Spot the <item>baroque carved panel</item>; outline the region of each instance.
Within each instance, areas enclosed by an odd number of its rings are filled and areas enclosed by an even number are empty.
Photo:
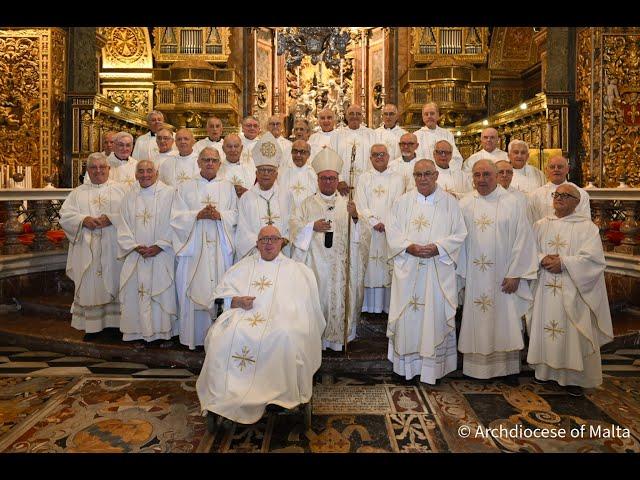
[[[148,89],[117,89],[105,88],[102,93],[110,100],[128,109],[139,113],[145,116],[150,110],[150,103],[151,91]]]
[[[490,69],[518,70],[524,70],[538,62],[537,47],[533,39],[534,30],[530,27],[497,27],[493,30],[489,55],[489,60],[488,64]]]
[[[153,66],[149,34],[145,27],[133,27],[119,26],[117,27],[106,27],[101,29],[101,33],[108,40],[103,50],[103,68],[152,68]]]

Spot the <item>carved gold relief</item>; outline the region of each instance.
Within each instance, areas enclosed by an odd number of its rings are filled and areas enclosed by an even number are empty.
[[[119,27],[108,27],[101,29],[101,33],[106,37],[107,41],[103,51],[103,68],[153,68],[149,35],[146,28],[142,27],[129,27],[121,26]]]
[[[32,182],[34,187],[40,187],[42,175],[51,173],[51,165],[53,157],[58,161],[62,158],[61,135],[62,105],[66,88],[65,79],[65,35],[60,29],[24,29],[20,30],[0,31],[0,151],[2,151],[3,163],[13,166],[32,166]]]
[[[582,165],[583,174],[583,178],[589,180],[593,174],[597,172],[591,168],[591,158],[590,151],[591,147],[590,136],[590,131],[591,81],[591,75],[592,63],[591,59],[592,45],[592,33],[590,28],[584,28],[578,32],[577,41],[576,84],[576,96],[579,112],[580,123],[579,127],[580,137],[579,141],[580,145],[578,155]]]
[[[486,62],[488,51],[488,27],[412,27],[412,44],[411,51],[415,62],[420,64],[429,63],[442,56],[451,57],[457,60],[476,64]]]
[[[110,100],[126,108],[144,115],[150,111],[150,90],[122,89],[104,89],[104,95]]]
[[[489,55],[488,64],[490,69],[523,70],[538,62],[537,47],[533,39],[534,30],[530,27],[497,27],[493,29]]]

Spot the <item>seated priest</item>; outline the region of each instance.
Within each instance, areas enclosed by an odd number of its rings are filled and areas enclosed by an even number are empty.
[[[307,266],[290,259],[281,253],[284,240],[276,226],[264,226],[259,232],[256,244],[258,251],[244,258],[226,272],[214,292],[213,297],[223,299],[225,311],[210,328],[205,339],[206,356],[196,387],[202,411],[209,411],[238,423],[253,424],[261,418],[267,405],[272,404],[288,409],[308,403],[311,397],[313,375],[321,365],[321,339],[325,324],[314,274]]]

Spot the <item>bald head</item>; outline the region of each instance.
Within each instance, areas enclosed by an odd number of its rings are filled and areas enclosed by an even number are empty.
[[[360,126],[363,120],[363,115],[362,111],[361,106],[353,104],[347,109],[346,116],[348,128],[355,130],[359,129]]]
[[[323,108],[318,114],[318,122],[323,132],[328,132],[332,131],[335,127],[335,116],[334,111],[328,108]]]
[[[388,103],[384,106],[382,110],[383,122],[384,127],[389,129],[394,128],[397,123],[398,119],[398,110],[395,104]]]
[[[224,152],[226,157],[226,161],[232,163],[236,163],[239,161],[242,151],[243,147],[242,142],[238,134],[230,134],[224,137],[222,148]]]
[[[419,145],[416,135],[412,133],[406,133],[401,136],[399,141],[399,145],[401,152],[402,157],[407,160],[412,160],[416,155],[416,151]]]
[[[489,153],[493,152],[496,148],[498,143],[498,131],[490,127],[483,130],[481,134],[481,139],[480,137],[481,144],[485,151],[489,152]]]
[[[497,178],[498,182],[503,188],[508,189],[510,185],[513,178],[513,167],[509,161],[501,160],[494,163],[497,169]]]
[[[492,160],[485,159],[481,159],[474,164],[472,170],[472,177],[474,186],[480,195],[484,196],[493,192],[497,187],[497,169]]]
[[[561,156],[553,156],[548,162],[545,168],[545,172],[549,181],[557,185],[562,184],[566,179],[569,172],[569,163],[567,159]]]
[[[269,225],[264,227],[259,231],[256,246],[263,260],[268,261],[274,260],[279,254],[284,244],[284,242],[278,229],[275,226]]]
[[[185,128],[182,128],[177,131],[175,139],[175,143],[178,150],[180,156],[187,156],[193,154],[193,145],[195,144],[195,140],[193,134],[190,130]]]
[[[580,202],[580,192],[576,187],[570,184],[562,184],[557,187],[555,192],[552,194],[553,198],[553,205],[555,213],[558,218],[562,218],[575,212],[575,210]]]

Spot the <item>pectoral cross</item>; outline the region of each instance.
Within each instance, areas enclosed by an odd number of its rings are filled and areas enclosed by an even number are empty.
[[[106,205],[106,198],[100,194],[95,198],[90,202],[100,210]]]
[[[183,183],[183,182],[191,179],[192,178],[188,175],[187,175],[185,171],[181,171],[179,175],[177,175],[176,180],[177,183]]]
[[[200,203],[205,205],[209,205],[215,207],[217,206],[216,203],[213,198],[212,199],[210,194],[208,194],[206,198],[203,199]]]
[[[379,198],[386,193],[386,189],[381,185],[378,185],[373,191],[374,194]]]
[[[153,216],[146,207],[145,207],[144,211],[140,214],[136,215],[136,218],[140,218],[145,226],[146,226]]]
[[[299,195],[302,191],[306,190],[306,187],[300,184],[300,182],[299,180],[296,184],[291,186],[290,188],[294,193],[295,195]]]
[[[493,220],[489,218],[486,214],[483,213],[481,217],[478,219],[474,220],[474,222],[479,229],[483,232],[484,232],[486,228],[492,224],[493,224]]]
[[[567,246],[567,243],[561,238],[559,234],[556,234],[555,238],[551,241],[547,242],[550,247],[555,248],[556,252],[554,253],[559,254],[559,250]]]

